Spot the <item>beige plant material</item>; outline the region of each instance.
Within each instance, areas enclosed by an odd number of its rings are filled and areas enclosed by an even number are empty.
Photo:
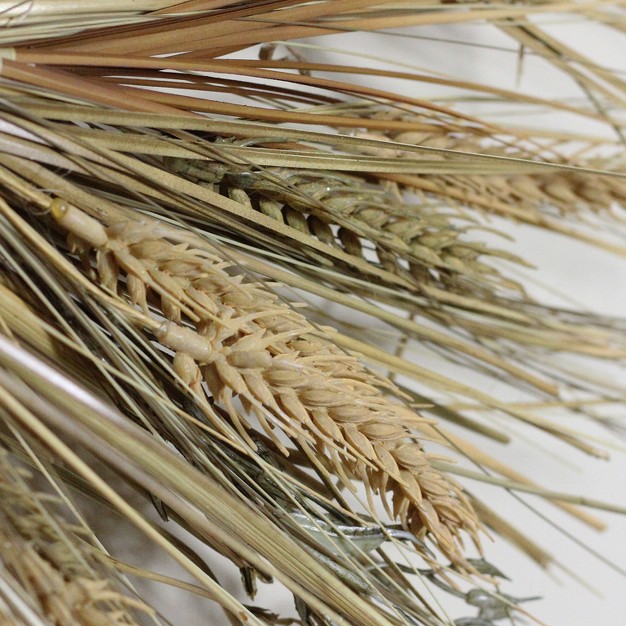
[[[624,257],[617,206],[626,200],[623,159],[596,159],[598,146],[623,151],[623,78],[543,30],[542,13],[624,31],[616,3],[416,4],[368,0],[256,2],[225,0],[110,0],[40,0],[28,3],[0,2],[0,119],[0,240],[0,332],[55,361],[66,385],[73,377],[119,405],[114,429],[103,411],[85,414],[66,396],[63,417],[52,410],[62,389],[51,389],[52,404],[19,422],[31,436],[45,420],[98,456],[104,441],[121,455],[111,465],[161,503],[159,513],[174,518],[237,565],[272,574],[314,613],[309,622],[319,623],[332,605],[347,622],[379,624],[393,613],[398,623],[443,624],[442,614],[395,567],[393,554],[343,546],[335,562],[300,549],[301,532],[292,509],[266,487],[284,488],[308,514],[322,512],[324,528],[346,519],[357,522],[350,532],[385,534],[384,523],[363,517],[339,491],[356,479],[366,485],[370,511],[377,491],[389,513],[419,537],[429,536],[456,568],[440,569],[423,549],[438,584],[471,570],[461,548],[465,532],[478,544],[479,521],[512,542],[544,567],[556,561],[544,549],[481,502],[469,499],[449,475],[549,497],[568,509],[574,503],[624,512],[622,508],[530,485],[516,473],[452,437],[406,407],[404,400],[443,402],[439,415],[506,443],[513,437],[501,430],[451,412],[449,403],[461,399],[532,425],[588,453],[598,455],[598,442],[570,425],[507,402],[410,360],[414,339],[454,360],[563,407],[569,391],[615,403],[624,390],[583,367],[574,372],[557,361],[559,351],[617,361],[626,353],[622,321],[546,305],[529,297],[499,261],[520,262],[509,250],[483,245],[481,229],[492,213],[593,244]],[[380,69],[368,52],[316,63],[325,41],[297,44],[298,39],[349,31],[384,30],[434,24],[500,29],[520,44],[519,68],[527,51],[542,58],[577,83],[587,101],[542,97],[445,75],[445,67],[417,68],[410,57]],[[19,524],[38,520],[27,511],[12,523],[6,555],[36,574],[28,590],[50,623],[118,624],[129,604],[108,586],[106,571],[61,570],[71,559],[49,549],[46,523],[33,533]],[[253,614],[129,507],[51,431],[42,438],[150,537],[203,583],[207,593],[231,612],[255,622]],[[318,328],[261,282],[262,276],[370,316],[364,325],[320,309],[317,317],[339,322],[346,335]],[[563,113],[602,125],[617,141],[583,137],[575,131],[528,130],[501,120],[511,104],[532,114]],[[500,476],[481,475],[430,456],[421,445],[427,439],[452,448]],[[359,364],[360,358],[417,382],[420,393],[412,398]],[[33,387],[42,390],[47,382],[38,364],[7,359]],[[274,483],[260,440],[268,445],[281,473]],[[398,341],[395,355],[367,340],[382,337]],[[232,533],[220,523],[229,515],[247,521]],[[466,104],[490,102],[481,117],[468,114]],[[417,98],[412,86],[439,86]],[[522,610],[508,599],[497,611]],[[351,571],[358,580],[355,594],[348,590]]]
[[[533,135],[529,132],[496,130],[491,136],[483,129],[435,123],[427,116],[381,108],[370,113],[372,119],[413,121],[421,130],[353,133],[357,136],[387,143],[390,147],[352,148],[356,153],[387,158],[404,159],[414,158],[415,154],[406,148],[416,146],[426,150],[419,158],[441,161],[464,154],[489,156],[526,162],[532,161],[549,166],[542,171],[500,173],[495,166],[494,173],[481,175],[457,174],[400,177],[408,188],[452,203],[500,213],[509,214],[525,221],[543,226],[542,215],[553,215],[555,211],[563,217],[583,217],[586,212],[607,213],[613,205],[626,201],[626,180],[622,177],[611,177],[611,173],[623,174],[623,165],[617,157],[585,156],[585,152],[597,150],[593,143],[588,144],[573,137],[568,141]],[[609,153],[618,151],[619,147],[608,143],[604,147]],[[584,150],[576,145],[582,143]]]
[[[410,439],[411,427],[426,421],[402,404],[393,385],[367,371],[357,359],[341,351],[298,312],[260,284],[229,273],[230,263],[219,257],[173,243],[160,235],[157,222],[119,222],[106,228],[74,206],[55,199],[51,211],[59,224],[82,242],[81,255],[94,248],[99,283],[114,292],[120,288],[120,272],[126,276],[127,295],[147,312],[151,293],[157,297],[165,320],[155,333],[160,342],[175,352],[174,366],[181,379],[202,399],[202,379],[216,402],[225,407],[238,432],[254,446],[247,432],[252,428],[235,404],[237,398],[247,414],[254,415],[263,429],[281,451],[288,452],[274,430],[278,426],[310,455],[321,454],[327,456],[338,476],[350,487],[349,477],[360,479],[368,489],[381,494],[388,512],[419,537],[430,535],[442,553],[459,565],[465,564],[460,547],[461,532],[465,531],[478,543],[479,523],[461,487],[432,467],[421,444]],[[384,497],[387,492],[392,494],[391,506]]]
[[[118,590],[118,584],[107,570],[101,566],[95,556],[98,549],[87,542],[80,526],[65,521],[60,512],[62,508],[60,500],[54,496],[36,491],[30,483],[32,479],[30,473],[23,469],[2,449],[0,455],[0,560],[4,570],[10,574],[26,593],[40,615],[54,626],[66,626],[70,624],[85,626],[134,626],[137,613],[153,615],[153,610],[144,603]]]

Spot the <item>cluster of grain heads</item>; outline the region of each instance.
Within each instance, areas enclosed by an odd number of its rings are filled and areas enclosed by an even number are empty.
[[[603,36],[620,32],[620,3],[442,3],[423,7],[411,2],[304,0],[108,0],[0,2],[0,216],[0,377],[18,371],[0,391],[27,403],[45,398],[41,411],[12,413],[0,397],[0,445],[34,444],[30,461],[49,472],[63,499],[77,485],[105,498],[149,539],[181,564],[226,611],[231,624],[287,623],[293,621],[237,602],[195,555],[162,538],[174,524],[239,567],[273,578],[299,600],[302,625],[494,624],[511,615],[515,598],[472,588],[464,594],[463,573],[490,574],[464,558],[463,540],[478,542],[483,525],[516,545],[542,566],[555,562],[551,555],[448,477],[457,475],[555,499],[565,511],[584,499],[541,489],[492,457],[408,409],[405,401],[440,404],[429,412],[502,442],[524,438],[509,416],[594,455],[599,441],[560,419],[560,410],[570,406],[580,417],[612,410],[624,390],[589,361],[566,362],[560,352],[618,361],[626,354],[623,322],[563,305],[546,307],[511,244],[482,244],[503,233],[493,215],[536,226],[523,232],[540,236],[530,262],[541,261],[543,228],[625,255],[619,211],[626,200],[623,148],[624,83],[612,64],[565,43],[570,22],[598,24]],[[148,621],[149,610],[117,593],[112,572],[93,555],[97,540],[80,520],[68,525],[0,458],[0,625],[8,579],[39,616],[32,624],[111,626]],[[155,502],[167,529],[162,536],[97,473],[102,462]],[[477,617],[456,619],[455,608],[414,587],[397,554],[412,558],[413,544],[421,546],[423,559],[405,559],[429,580],[475,606]],[[344,328],[346,335],[318,327],[256,277],[312,294],[326,303],[311,315]],[[379,57],[355,42],[364,32],[402,43],[402,63]],[[492,476],[443,462],[423,442],[437,450],[449,446]],[[564,91],[555,81],[550,101],[537,95],[548,63],[568,80]],[[307,548],[324,547],[300,520],[318,523],[321,535],[338,549],[329,562]],[[398,387],[362,367],[357,354],[398,377]],[[374,520],[345,492],[362,482]],[[66,390],[79,380],[89,391],[89,406]],[[404,44],[419,45],[426,42],[418,70]],[[38,355],[7,356],[22,341]],[[382,517],[401,521],[403,531],[374,523]],[[523,571],[507,560],[506,570],[518,583]],[[326,36],[348,37],[333,52]],[[378,541],[370,551],[353,537]],[[513,87],[515,61],[524,79]],[[372,344],[383,337],[397,352]],[[471,83],[471,69],[489,84]],[[78,444],[86,464],[68,448]],[[414,360],[427,352],[430,367]],[[97,406],[99,396],[117,407]]]
[[[37,491],[31,485],[31,477],[4,449],[0,449],[0,564],[3,568],[2,577],[6,582],[11,577],[13,592],[23,597],[30,609],[35,611],[44,623],[56,626],[132,626],[140,622],[139,614],[154,615],[154,611],[142,602],[118,590],[116,582],[96,557],[98,549],[86,542],[86,529],[65,520],[60,514],[63,508],[60,499]],[[17,604],[10,608],[12,614],[24,617],[23,609]],[[6,624],[18,624],[12,617]]]
[[[288,453],[276,432],[277,426],[311,458],[322,456],[327,466],[351,489],[351,478],[361,479],[369,491],[380,493],[389,513],[419,537],[429,535],[444,555],[459,566],[467,566],[460,547],[463,531],[478,543],[479,522],[460,487],[431,466],[421,444],[411,437],[411,427],[422,425],[425,420],[401,404],[392,385],[367,371],[356,358],[341,351],[295,309],[264,286],[234,273],[229,263],[217,256],[175,243],[160,235],[159,224],[153,221],[122,221],[106,227],[73,206],[56,199],[52,204],[52,214],[60,226],[82,241],[82,250],[94,249],[99,283],[114,292],[122,289],[121,275],[126,277],[126,290],[131,301],[148,312],[149,302],[158,307],[164,319],[154,332],[160,342],[175,353],[174,368],[184,383],[205,403],[203,381],[211,397],[226,410],[234,426],[251,446],[249,415],[254,417],[279,450]],[[392,504],[384,497],[391,491]]]

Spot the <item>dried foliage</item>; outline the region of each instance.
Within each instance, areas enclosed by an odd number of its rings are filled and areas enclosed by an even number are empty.
[[[595,529],[604,523],[579,505],[626,513],[624,507],[549,489],[470,442],[475,435],[508,444],[512,436],[500,425],[522,424],[593,456],[606,456],[597,441],[542,412],[545,407],[569,407],[604,426],[615,427],[588,408],[595,403],[619,403],[625,390],[581,368],[574,373],[562,356],[618,363],[626,357],[626,321],[540,302],[519,274],[536,260],[522,257],[499,226],[501,218],[624,256],[624,82],[620,73],[599,65],[551,35],[540,16],[577,17],[622,34],[624,14],[622,3],[432,3],[355,0],[233,2],[229,0],[44,1],[0,4],[0,339],[0,623],[114,625],[176,620],[137,598],[126,576],[138,576],[218,604],[230,624],[287,624],[297,620],[248,603],[220,578],[193,539],[221,554],[242,572],[243,591],[254,599],[257,579],[281,583],[293,596],[302,626],[370,625],[495,626],[513,615],[528,615],[522,600],[500,592],[501,571],[483,557],[481,546],[490,533],[509,541],[545,569],[557,558],[468,487],[470,479],[540,496]],[[560,101],[398,64],[339,63],[323,36],[411,28],[412,37],[434,24],[489,27],[574,81],[587,102]],[[193,583],[130,565],[104,551],[98,531],[82,518],[81,508],[126,520],[147,548],[173,557]],[[471,111],[474,100],[577,117],[597,124],[604,135],[526,127]],[[422,586],[464,599],[466,616],[453,621]],[[457,373],[472,370],[530,399],[515,403]],[[413,356],[415,344],[444,356],[453,373],[446,375]],[[161,519],[122,494],[129,491],[152,502]],[[408,95],[442,87],[453,97]],[[476,417],[477,412],[500,417],[493,423]]]

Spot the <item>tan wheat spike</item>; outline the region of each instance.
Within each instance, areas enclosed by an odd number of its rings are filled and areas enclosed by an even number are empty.
[[[58,626],[73,624],[84,626],[132,626],[138,623],[133,615],[135,611],[154,616],[154,611],[145,604],[116,590],[116,585],[94,558],[93,548],[76,534],[78,528],[69,524],[60,515],[60,501],[52,495],[35,492],[29,483],[32,476],[12,463],[6,450],[0,449],[0,562],[27,593],[46,622]]]
[[[599,175],[587,174],[577,174],[570,172],[553,172],[508,176],[478,177],[464,176],[430,177],[429,181],[434,187],[434,193],[454,202],[458,202],[479,208],[493,208],[496,202],[503,204],[514,204],[529,214],[526,220],[532,223],[541,223],[540,217],[546,206],[557,209],[561,215],[580,217],[586,209],[599,213],[608,211],[614,203],[623,203],[626,196],[626,186],[622,179],[611,180]]]
[[[100,282],[113,291],[119,288],[119,270],[126,274],[128,294],[133,303],[145,306],[151,292],[160,299],[162,314],[167,318],[156,332],[159,341],[177,353],[173,363],[181,379],[200,394],[202,377],[215,400],[225,407],[242,436],[246,437],[249,426],[233,404],[237,397],[249,414],[253,414],[279,448],[287,452],[273,431],[276,425],[297,441],[336,461],[338,476],[346,472],[376,492],[394,494],[390,513],[419,536],[430,535],[443,554],[459,565],[465,564],[460,548],[460,531],[465,531],[478,543],[479,522],[460,487],[431,466],[420,444],[408,439],[410,427],[425,420],[390,397],[395,391],[392,385],[369,373],[355,358],[347,355],[325,338],[299,313],[261,285],[228,273],[229,264],[217,256],[207,254],[159,237],[156,223],[122,222],[106,227],[73,206],[56,199],[52,204],[52,214],[64,229],[94,249]],[[182,320],[195,325],[195,330],[181,324]]]
[[[567,329],[562,324],[559,331],[567,331],[557,339],[554,325],[555,317],[535,309],[524,300],[510,299],[494,304],[491,297],[492,293],[486,280],[474,281],[469,285],[463,285],[463,297],[457,297],[455,286],[460,291],[461,285],[454,285],[454,275],[441,277],[446,283],[434,289],[427,281],[417,280],[418,285],[427,299],[420,311],[431,317],[436,317],[439,323],[458,325],[469,331],[475,336],[487,335],[492,338],[496,335],[507,340],[511,339],[517,342],[546,345],[547,340],[553,348],[565,348],[569,350],[586,351],[590,335],[589,328],[582,329],[571,323]],[[209,203],[223,201],[223,196],[153,167],[146,172],[159,187],[162,176],[175,188],[180,190],[183,198],[190,196]],[[334,247],[321,245],[315,249],[323,252],[325,262],[330,262],[326,255],[334,260],[339,269],[343,270],[346,259],[352,256],[343,252],[335,257],[329,252]],[[37,172],[38,183],[49,187],[56,185],[59,179],[48,171],[42,178]],[[16,160],[3,156],[2,160],[15,161],[9,165],[21,171],[31,171],[31,164],[22,159]],[[347,266],[352,269],[373,268],[374,264],[360,258]],[[395,276],[390,272],[376,266],[376,275],[386,281]],[[531,329],[546,327],[550,336],[540,336]],[[415,176],[410,178],[423,184],[433,185],[432,180]],[[467,309],[481,313],[479,318],[473,314],[471,319],[467,319]],[[502,320],[515,322],[515,328],[503,327]],[[312,238],[303,236],[294,240],[308,242],[317,242]],[[470,250],[464,249],[464,253],[483,253],[482,248]],[[244,214],[249,217],[254,211],[244,207]],[[289,237],[301,232],[290,227]],[[576,333],[577,341],[571,342],[571,331]],[[597,353],[596,345],[588,347],[591,353]],[[136,160],[128,166],[135,168],[140,163]],[[600,348],[606,357],[608,353],[605,345]],[[226,209],[231,212],[235,202],[231,202]],[[480,320],[486,312],[489,323]],[[252,234],[248,230],[242,234],[248,238]],[[406,305],[405,301],[397,300],[401,307]],[[403,278],[397,277],[404,284],[409,282]],[[512,205],[500,202],[499,205],[508,207]],[[141,188],[142,193],[150,193]],[[479,290],[481,295],[473,295]],[[430,306],[434,301],[438,306]],[[448,307],[449,315],[444,311]]]

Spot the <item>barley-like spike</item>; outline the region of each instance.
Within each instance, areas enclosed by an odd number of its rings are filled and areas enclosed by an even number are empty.
[[[302,232],[319,238],[322,242],[340,247],[352,256],[363,257],[362,237],[375,245],[380,264],[388,270],[418,283],[425,281],[441,284],[435,272],[437,268],[455,272],[468,278],[484,275],[485,271],[494,272],[493,268],[480,264],[463,263],[454,253],[459,250],[463,231],[454,222],[460,215],[444,214],[426,205],[417,209],[403,202],[402,198],[393,196],[391,200],[381,195],[382,181],[377,185],[354,176],[333,177],[332,184],[317,182],[322,173],[306,171],[286,172],[285,187],[273,182],[276,175],[285,176],[284,170],[268,168],[263,172],[244,177],[237,175],[226,176],[226,180],[235,185],[245,181],[245,187],[228,187],[228,193],[231,198],[249,207],[257,207],[262,212]],[[508,260],[521,263],[514,255],[484,247],[480,251],[481,255],[506,256]],[[495,272],[503,288],[519,292],[519,286],[513,281],[506,279]],[[421,269],[413,279],[400,262],[401,258]],[[336,236],[328,224],[339,224]],[[456,281],[454,287],[461,288]]]

